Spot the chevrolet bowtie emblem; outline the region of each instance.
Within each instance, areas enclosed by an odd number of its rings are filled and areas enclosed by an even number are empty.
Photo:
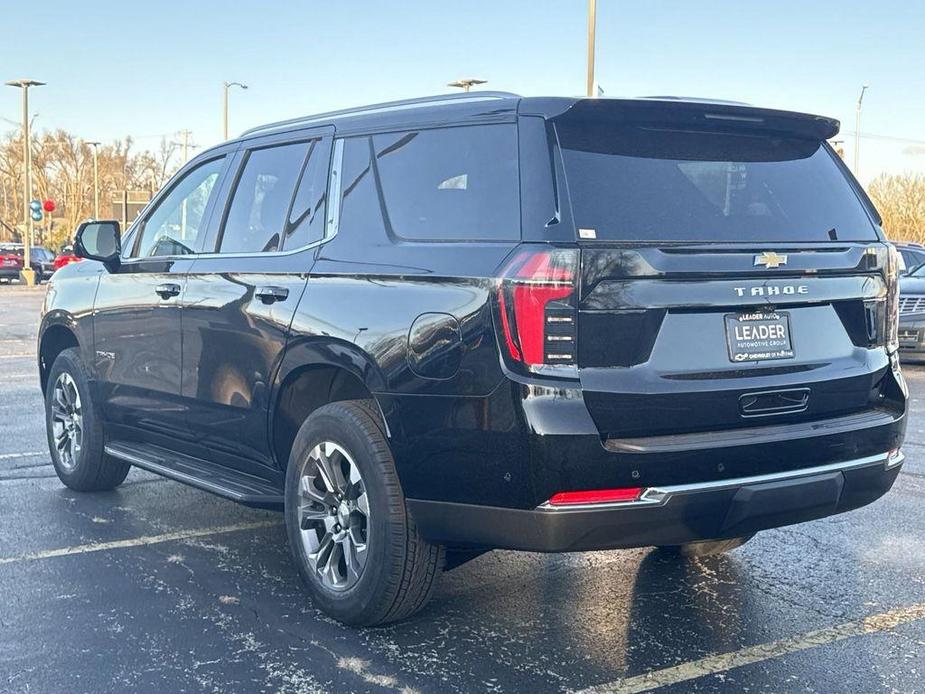
[[[773,251],[766,251],[754,257],[754,266],[763,266],[770,269],[777,268],[782,265],[787,265],[787,254],[779,254]]]

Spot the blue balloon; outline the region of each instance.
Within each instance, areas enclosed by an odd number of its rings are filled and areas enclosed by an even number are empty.
[[[31,217],[33,221],[41,221],[43,218],[42,212],[39,210],[33,210],[31,214]]]
[[[34,212],[41,212],[42,208],[42,203],[38,200],[32,200],[30,203],[30,209]]]

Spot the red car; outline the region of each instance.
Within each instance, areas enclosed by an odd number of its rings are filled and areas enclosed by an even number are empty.
[[[54,269],[56,271],[68,264],[82,260],[74,254],[71,249],[66,249],[58,254],[53,261]]]
[[[12,250],[4,249],[0,249],[0,282],[7,283],[19,278],[23,265],[23,259]]]

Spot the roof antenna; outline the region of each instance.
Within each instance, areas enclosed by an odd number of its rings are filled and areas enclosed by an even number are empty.
[[[828,231],[828,235],[830,240],[834,241],[838,240],[837,237],[837,232],[835,228],[833,228]]]

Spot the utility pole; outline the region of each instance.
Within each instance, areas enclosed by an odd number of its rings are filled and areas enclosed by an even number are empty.
[[[854,174],[856,178],[859,178],[859,153],[860,141],[861,119],[861,112],[863,99],[866,91],[869,87],[869,84],[864,84],[856,104],[856,120],[855,137],[854,160]]]
[[[588,5],[588,37],[587,76],[587,87],[586,92],[588,97],[594,96],[595,49],[596,21],[596,0],[589,0]]]
[[[29,119],[28,96],[28,88],[42,86],[46,83],[33,80],[22,79],[5,82],[7,86],[22,88],[22,119],[24,162],[24,217],[25,231],[23,268],[21,272],[21,281],[25,284],[30,286],[35,284],[34,273],[31,266],[31,247],[33,240],[33,222],[30,204],[32,196],[31,165],[31,137]]]
[[[183,163],[185,164],[189,159],[188,154],[189,146],[189,139],[192,133],[191,130],[186,129],[178,132],[181,136],[182,142],[181,141]]]
[[[98,221],[100,217],[99,208],[99,187],[98,164],[98,147],[102,144],[98,141],[86,142],[88,146],[92,147],[94,182],[94,219]]]
[[[469,93],[471,86],[476,85],[484,84],[488,81],[474,78],[464,78],[466,79],[461,79],[448,83],[447,86],[459,88],[462,88],[464,92]]]
[[[228,119],[229,107],[229,88],[233,86],[239,87],[243,90],[248,90],[248,85],[238,82],[227,82],[223,82],[223,140],[227,142],[229,135]]]

